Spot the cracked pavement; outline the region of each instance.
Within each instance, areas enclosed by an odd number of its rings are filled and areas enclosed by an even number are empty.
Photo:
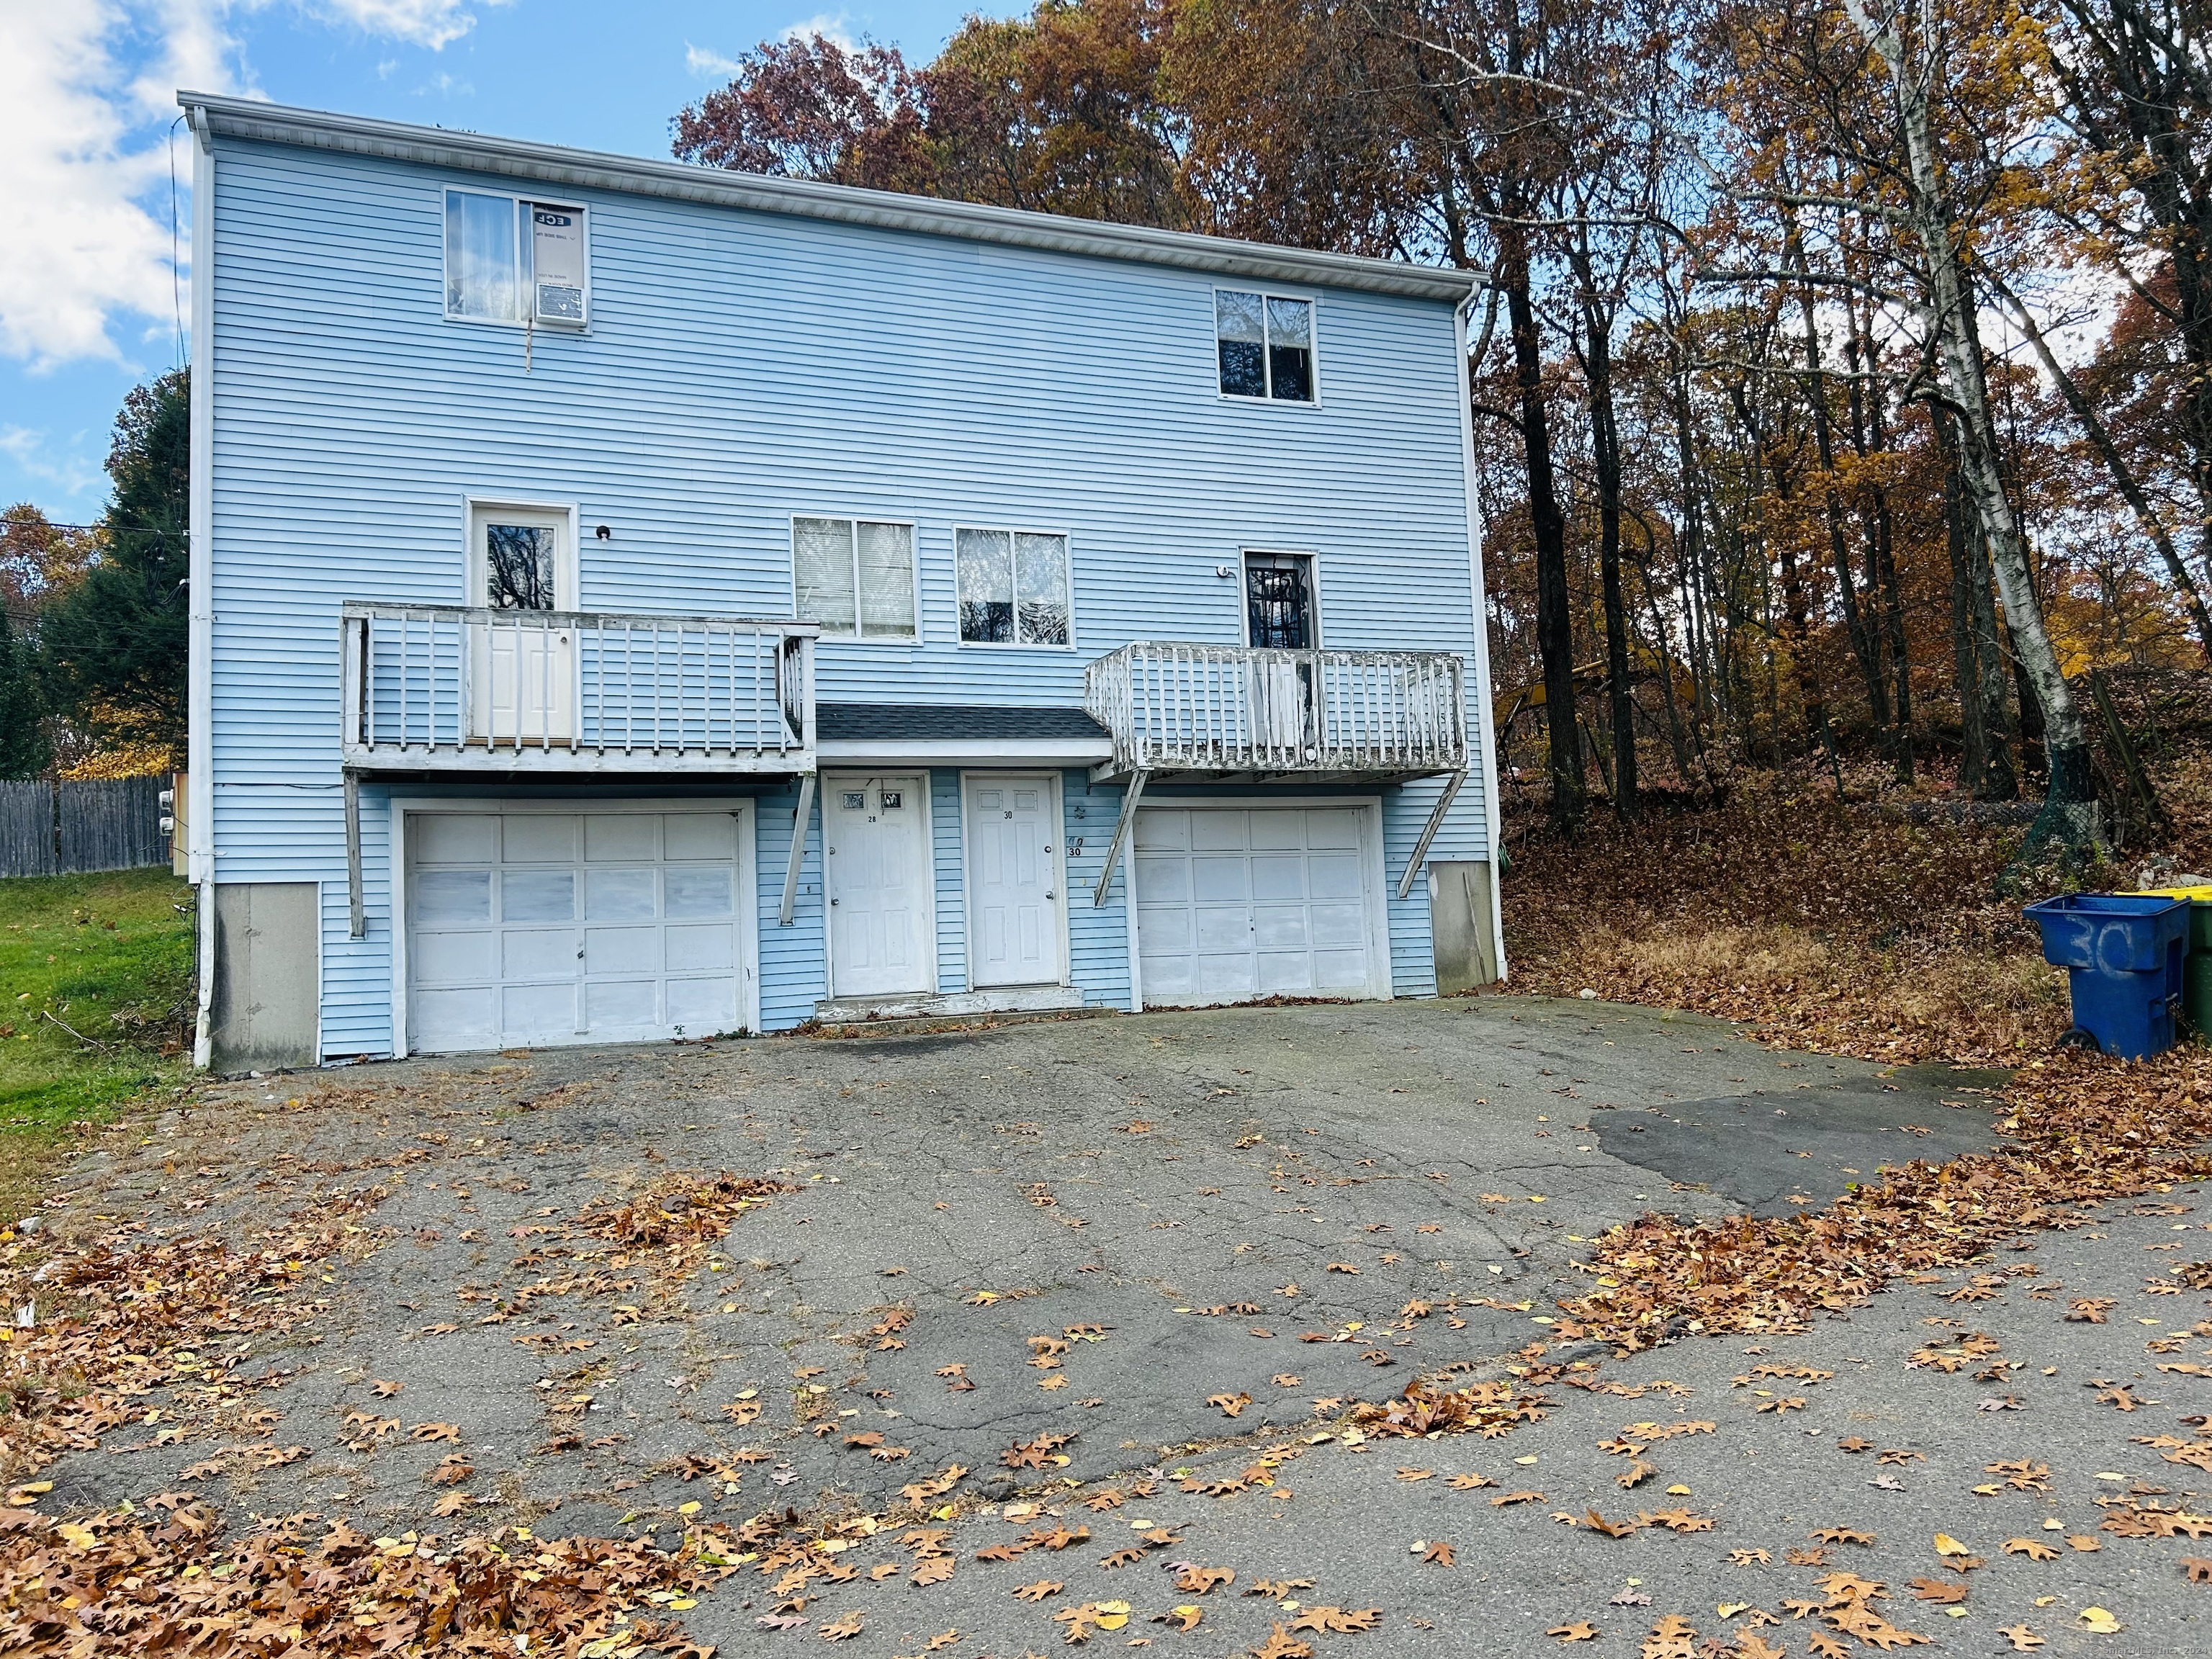
[[[532,1522],[543,1533],[637,1532],[694,1503],[730,1522],[790,1504],[823,1519],[881,1512],[906,1485],[959,1463],[963,1539],[1011,1539],[1001,1509],[1068,1489],[1306,1443],[1319,1400],[1378,1399],[1441,1366],[1494,1376],[1586,1281],[1570,1264],[1589,1237],[1644,1210],[1771,1213],[1825,1200],[1885,1164],[1988,1148],[1997,1075],[1767,1051],[1705,1017],[1604,1004],[1504,997],[1443,1002],[1310,1006],[1032,1022],[969,1031],[424,1060],[230,1085],[77,1161],[52,1213],[64,1235],[94,1215],[140,1214],[155,1231],[245,1224],[272,1206],[380,1184],[366,1258],[330,1269],[337,1308],[316,1337],[252,1354],[275,1381],[253,1403],[279,1418],[252,1431],[307,1449],[283,1467],[200,1474],[198,1487],[235,1515],[311,1510],[384,1533]],[[1893,1293],[1842,1324],[1765,1345],[1776,1358],[1848,1349],[1799,1417],[1752,1413],[1730,1388],[1743,1343],[1687,1341],[1602,1370],[1632,1386],[1663,1376],[1693,1394],[1638,1406],[1581,1392],[1502,1443],[1462,1437],[1419,1447],[1435,1479],[1400,1482],[1386,1442],[1290,1464],[1274,1491],[1227,1501],[1183,1494],[1167,1474],[1144,1513],[1193,1528],[1236,1570],[1340,1580],[1328,1601],[1390,1608],[1389,1652],[1529,1652],[1559,1619],[1596,1616],[1626,1559],[1698,1583],[1705,1623],[1736,1580],[1712,1558],[1805,1520],[1817,1495],[1839,1513],[1912,1510],[1923,1473],[1844,1503],[1833,1427],[1896,1421],[1958,1465],[2021,1437],[2009,1412],[1935,1434],[1919,1401],[1977,1384],[1900,1369],[1920,1304]],[[1549,1514],[1673,1502],[1612,1487],[1616,1464],[1589,1447],[1627,1421],[1680,1409],[1743,1419],[1698,1450],[1727,1536],[1602,1538]],[[686,1172],[726,1171],[788,1185],[680,1269],[570,1225],[585,1209]],[[962,1654],[1042,1648],[1060,1629],[1005,1593],[1030,1573],[963,1565],[948,1587],[869,1589],[895,1645],[957,1626]],[[170,1487],[216,1447],[195,1439],[73,1455],[53,1469],[55,1504],[99,1507]],[[686,1619],[705,1638],[751,1651],[764,1588],[741,1576]],[[1501,1510],[1444,1484],[1449,1472],[1511,1478],[1516,1456],[1544,1459],[1548,1500]],[[458,1444],[474,1463],[465,1520],[436,1518],[431,1471]],[[1072,1437],[1045,1467],[1010,1473],[1000,1452],[1047,1432]],[[1456,1526],[1460,1566],[1424,1567],[1407,1546]],[[456,1443],[363,1429],[378,1419],[455,1425]],[[1265,1637],[1270,1603],[1237,1601],[1238,1639]],[[1086,1595],[1132,1595],[1150,1565],[1085,1587]],[[2087,1554],[2039,1571],[2070,1596]],[[2113,1328],[2061,1325],[2062,1347]],[[2004,1306],[2058,1320],[2008,1287]],[[1627,1634],[1636,1607],[1596,1622]],[[1574,1651],[1631,1651],[1611,1636]]]

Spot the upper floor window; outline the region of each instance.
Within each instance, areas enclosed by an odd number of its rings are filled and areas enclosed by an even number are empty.
[[[1310,300],[1282,297],[1255,292],[1223,289],[1215,291],[1219,388],[1223,396],[1312,404],[1315,400],[1314,305]]]
[[[912,641],[917,637],[914,533],[910,524],[835,518],[799,517],[793,521],[795,615],[801,620],[820,623],[824,637]]]
[[[960,636],[962,642],[1065,647],[1070,643],[1070,581],[1066,535],[999,529],[963,528],[956,530],[956,558]]]
[[[578,206],[563,206],[452,188],[446,192],[446,313],[455,318],[581,326],[588,319],[588,274],[586,210]]]

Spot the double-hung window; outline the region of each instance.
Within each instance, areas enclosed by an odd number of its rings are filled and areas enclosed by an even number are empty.
[[[964,643],[1066,647],[1072,641],[1068,538],[1065,534],[985,528],[956,529],[956,562],[960,639]]]
[[[1219,391],[1225,397],[1310,404],[1316,402],[1315,307],[1311,300],[1278,296],[1254,291],[1216,290],[1217,337]]]
[[[795,614],[799,619],[820,624],[823,637],[912,642],[917,638],[914,530],[909,523],[800,516],[793,520]]]
[[[588,321],[589,287],[586,209],[451,188],[445,192],[446,313],[450,318],[580,327]]]

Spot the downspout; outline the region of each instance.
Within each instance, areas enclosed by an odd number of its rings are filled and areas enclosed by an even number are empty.
[[[206,111],[195,106],[187,114],[196,141],[193,149],[191,258],[191,295],[188,538],[189,603],[187,871],[197,891],[198,1001],[191,1062],[204,1070],[211,1057],[210,1018],[216,963],[216,853],[212,733],[212,472],[214,205],[216,166]]]
[[[1471,732],[1480,732],[1487,865],[1490,874],[1493,945],[1500,982],[1509,976],[1503,931],[1500,872],[1503,848],[1495,732],[1492,724],[1492,690],[1478,497],[1468,329],[1469,314],[1481,289],[1475,288],[1454,311],[1454,321],[1474,649],[1475,690],[1480,719],[1469,720]]]

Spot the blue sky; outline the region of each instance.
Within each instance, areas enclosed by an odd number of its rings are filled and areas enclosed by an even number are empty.
[[[667,154],[669,119],[681,106],[726,81],[727,58],[756,42],[799,29],[894,42],[926,61],[969,10],[1011,13],[1024,8],[942,0],[886,0],[826,13],[802,0],[705,4],[695,0],[627,0],[618,6],[580,0],[22,0],[0,7],[0,192],[12,233],[0,240],[0,505],[28,499],[62,521],[90,521],[106,499],[103,460],[114,415],[128,387],[176,360],[176,314],[189,314],[189,274],[171,270],[171,129],[178,87],[247,94],[285,102],[654,156]],[[181,130],[173,136],[179,231],[189,226],[189,155]]]

